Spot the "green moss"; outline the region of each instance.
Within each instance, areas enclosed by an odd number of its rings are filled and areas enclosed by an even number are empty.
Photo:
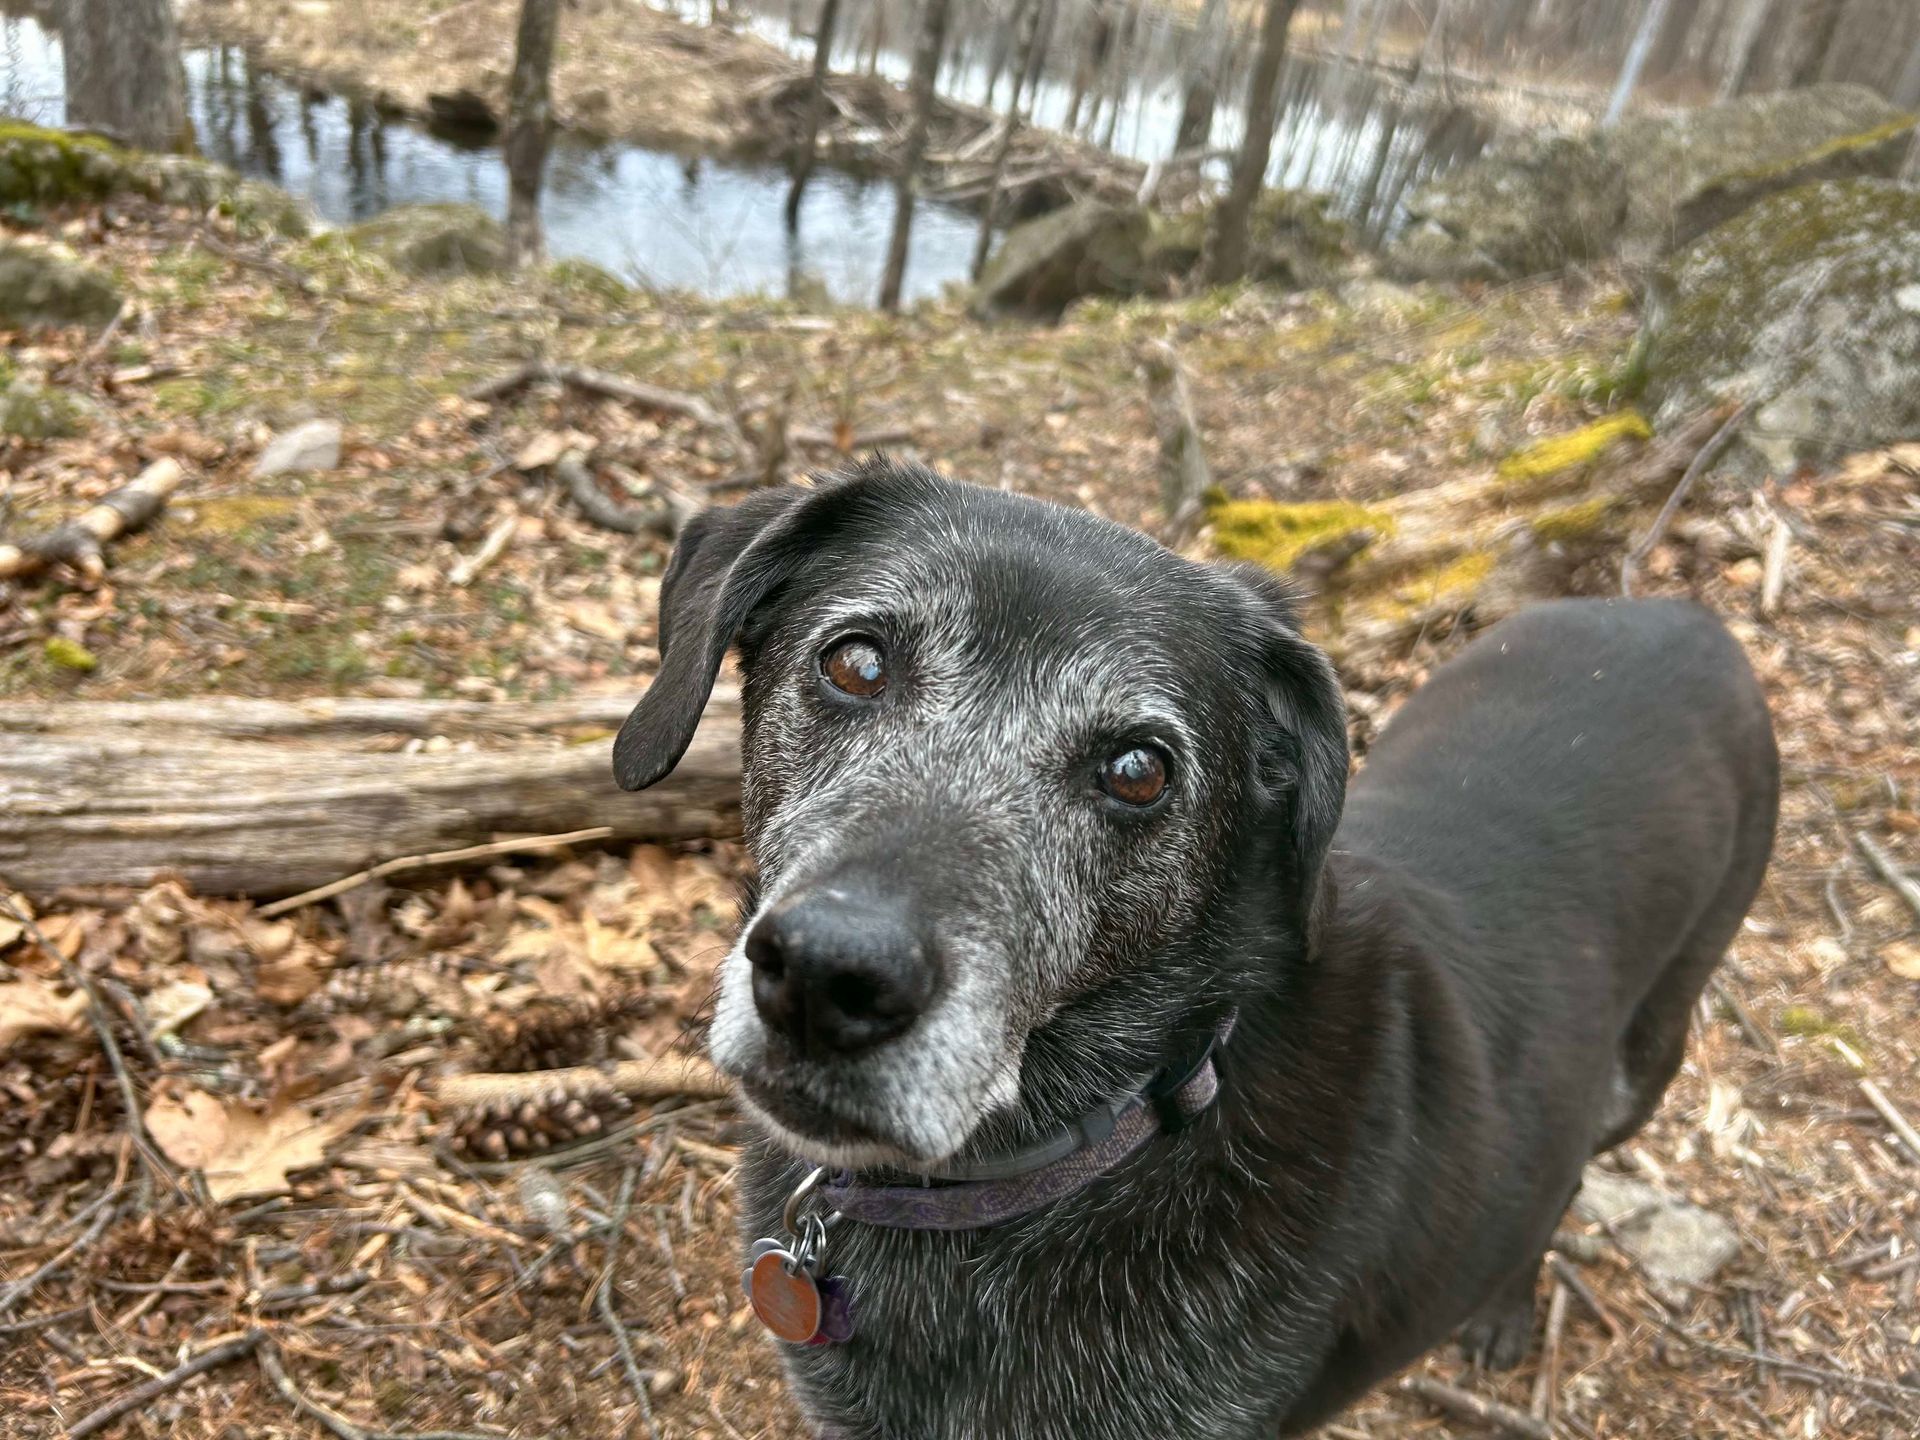
[[[127,186],[130,175],[128,154],[100,138],[48,129],[18,121],[0,121],[0,204],[55,204],[98,198]]]
[[[1920,124],[1920,116],[1905,114],[1867,130],[1839,137],[1770,165],[1746,167],[1730,171],[1719,183],[1723,185],[1762,183],[1788,176],[1850,153],[1856,153],[1876,148],[1907,134]]]
[[[1551,543],[1575,543],[1592,539],[1601,534],[1620,507],[1616,498],[1603,495],[1579,502],[1546,510],[1535,516],[1530,522],[1533,533],[1543,541]]]
[[[1226,500],[1210,506],[1216,548],[1229,557],[1253,561],[1280,572],[1289,569],[1301,556],[1333,541],[1367,531],[1378,537],[1391,532],[1394,521],[1385,511],[1341,501],[1287,503]]]
[[[66,391],[46,388],[27,380],[13,380],[0,395],[0,433],[31,441],[74,436],[83,431],[85,416],[81,405]]]
[[[1847,1023],[1833,1019],[1810,1007],[1804,1006],[1788,1006],[1780,1012],[1777,1023],[1780,1029],[1787,1034],[1805,1038],[1821,1038],[1830,1036],[1842,1041],[1857,1051],[1864,1053],[1866,1044],[1858,1031]]]
[[[1539,440],[1508,456],[1497,468],[1500,479],[1512,485],[1527,486],[1555,479],[1586,468],[1622,442],[1650,440],[1653,430],[1638,410],[1626,410],[1568,433]]]
[[[63,637],[51,637],[44,644],[44,655],[49,663],[59,669],[81,673],[91,672],[97,668],[99,662],[96,656],[83,645]]]
[[[265,495],[238,495],[213,498],[199,502],[192,507],[193,519],[185,527],[188,532],[224,536],[238,536],[268,522],[281,519],[293,513],[297,503],[292,497]]]

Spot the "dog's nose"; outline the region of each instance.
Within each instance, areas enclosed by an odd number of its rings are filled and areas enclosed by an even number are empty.
[[[919,937],[902,902],[824,887],[787,898],[760,918],[746,936],[745,951],[751,963],[753,996],[762,1021],[811,1058],[860,1053],[905,1032],[931,1002],[938,977],[933,955]]]

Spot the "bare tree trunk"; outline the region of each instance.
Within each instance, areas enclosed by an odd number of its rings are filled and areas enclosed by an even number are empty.
[[[1002,133],[996,146],[993,167],[971,264],[971,276],[976,282],[984,270],[1001,202],[1004,175],[1013,144],[1025,117],[1021,105],[1023,90],[1032,80],[1039,60],[1040,17],[1044,0],[1023,0],[1019,19],[1020,31],[1017,43],[1017,64]]]
[[[65,90],[68,124],[95,131],[135,148],[166,152],[191,148],[179,34],[171,0],[64,0],[59,11],[65,59]]]
[[[630,707],[631,695],[542,705],[374,700],[0,703],[0,828],[0,877],[33,894],[71,885],[142,885],[172,873],[203,893],[283,894],[320,885],[383,860],[493,841],[504,831],[523,835],[608,829],[610,838],[674,839],[738,834],[738,694],[717,690],[685,759],[660,786],[630,795],[615,788],[605,738]],[[408,752],[395,746],[399,737],[473,738],[476,749]]]
[[[1781,83],[1786,89],[1818,83],[1846,6],[1846,0],[1802,0],[1786,39],[1786,58],[1781,71]]]
[[[1766,33],[1776,0],[1749,0],[1747,10],[1736,30],[1718,92],[1720,99],[1725,100],[1747,92],[1757,74],[1762,35]]]
[[[1611,126],[1619,121],[1637,85],[1655,41],[1660,33],[1674,0],[1651,0],[1631,44],[1602,122],[1603,126]]]
[[[896,191],[896,212],[879,299],[879,307],[890,312],[898,309],[906,266],[914,206],[935,96],[935,84],[944,47],[951,0],[925,0],[920,33],[917,38],[909,84],[911,114]]]
[[[1211,284],[1227,284],[1242,278],[1246,268],[1252,211],[1264,185],[1276,121],[1277,84],[1285,55],[1288,31],[1298,0],[1267,0],[1259,51],[1252,76],[1247,107],[1247,130],[1236,159],[1228,194],[1218,206],[1207,245],[1206,272]]]
[[[830,59],[840,0],[822,0],[816,27],[816,40],[806,117],[802,137],[793,157],[792,179],[785,205],[785,224],[790,232],[796,230],[801,202],[815,165],[819,133],[826,106],[826,88],[830,67]]]
[[[1078,124],[1082,105],[1099,74],[1112,37],[1111,7],[1116,0],[1092,0],[1086,40],[1076,61],[1068,110],[1062,128],[1065,133],[1074,133]]]
[[[1909,109],[1920,105],[1920,36],[1916,36],[1912,49],[1892,91],[1891,97],[1894,104]]]
[[[505,160],[510,182],[506,234],[509,263],[517,269],[540,262],[545,250],[540,217],[540,197],[552,126],[551,71],[558,19],[558,0],[522,0],[511,84],[508,133],[505,144]]]
[[[1228,20],[1225,0],[1206,0],[1198,25],[1193,48],[1189,56],[1182,110],[1177,127],[1174,150],[1176,154],[1205,147],[1210,138],[1216,109],[1221,65],[1224,58]]]
[[[1685,58],[1687,42],[1699,18],[1702,0],[1673,0],[1648,62],[1647,73],[1655,79],[1673,74],[1681,65]]]

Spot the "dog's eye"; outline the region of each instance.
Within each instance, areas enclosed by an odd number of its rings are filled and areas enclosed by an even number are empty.
[[[876,697],[885,689],[887,678],[884,654],[876,642],[864,636],[853,636],[838,641],[826,650],[820,661],[821,673],[830,685],[848,695],[863,699]]]
[[[1108,795],[1129,806],[1144,807],[1154,804],[1167,790],[1169,765],[1166,755],[1154,746],[1137,746],[1111,756],[1100,767],[1100,785]]]

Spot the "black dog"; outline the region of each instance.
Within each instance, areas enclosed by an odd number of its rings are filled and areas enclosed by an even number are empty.
[[[1329,663],[1299,634],[1283,588],[1262,573],[1190,564],[1140,535],[1086,514],[881,463],[813,488],[768,491],[689,526],[662,586],[662,670],[616,742],[616,775],[630,789],[659,780],[684,752],[724,654],[737,640],[745,674],[745,817],[763,888],[740,944],[724,963],[711,1049],[768,1135],[742,1175],[755,1310],[787,1339],[797,1394],[826,1434],[863,1440],[1220,1440],[1305,1430],[1457,1331],[1497,1363],[1524,1353],[1541,1255],[1587,1161],[1643,1124],[1680,1064],[1691,1007],[1759,887],[1774,832],[1778,768],[1766,706],[1736,643],[1706,611],[1685,603],[1580,601],[1548,604],[1501,624],[1434,677],[1396,716],[1350,792],[1342,699]]]

